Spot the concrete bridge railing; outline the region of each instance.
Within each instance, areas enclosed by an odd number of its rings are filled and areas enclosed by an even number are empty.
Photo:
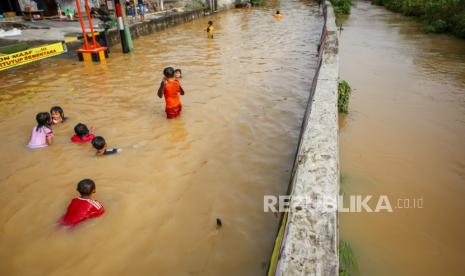
[[[288,192],[291,197],[289,211],[282,216],[281,226],[277,237],[268,275],[338,275],[339,264],[338,259],[338,232],[337,213],[339,186],[338,112],[337,102],[338,98],[338,32],[332,5],[327,1],[323,6],[325,22],[322,33],[319,51],[319,64],[313,81],[306,112],[304,118],[297,152]]]

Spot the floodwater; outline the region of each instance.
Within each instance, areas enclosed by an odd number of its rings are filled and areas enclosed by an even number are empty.
[[[380,195],[387,195],[394,212],[367,213],[343,213],[340,217],[341,238],[350,241],[359,265],[360,275],[462,275],[465,270],[465,256],[463,252],[465,243],[465,199],[465,41],[446,35],[424,34],[417,23],[411,19],[390,12],[381,7],[372,6],[367,2],[358,1],[349,18],[344,22],[340,40],[340,77],[349,81],[354,90],[350,103],[348,116],[341,118],[340,143],[341,150],[342,188],[346,195],[374,195],[369,205],[374,208]]]
[[[263,213],[263,195],[285,193],[316,59],[315,53],[321,27],[321,16],[315,3],[302,1],[286,1],[259,9],[227,11],[135,40],[135,52],[129,55],[121,54],[120,45],[115,46],[107,62],[86,64],[63,58],[51,59],[0,73],[0,126],[3,131],[0,170],[0,275],[259,275],[265,273],[277,229],[277,218],[271,213]],[[77,195],[75,190],[78,180],[92,177],[98,188],[94,198],[104,205],[106,212],[103,217],[85,222],[72,230],[57,227],[55,223],[64,212],[70,200]],[[181,82],[187,94],[182,98],[184,109],[180,118],[168,121],[165,117],[163,100],[156,98],[156,89],[162,77],[161,72],[166,65],[183,69],[184,77]],[[26,146],[37,112],[46,111],[53,105],[61,105],[70,121],[53,128],[56,142],[47,149],[29,150]],[[70,143],[74,125],[79,122],[94,126],[96,134],[105,136],[109,147],[122,147],[122,154],[97,158],[89,144],[79,145]],[[211,18],[215,23],[215,38],[208,41],[204,29]],[[284,19],[278,23],[272,16],[276,7],[283,11]],[[215,218],[221,218],[224,227],[216,231]]]

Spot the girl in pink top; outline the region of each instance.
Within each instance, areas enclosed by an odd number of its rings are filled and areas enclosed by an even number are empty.
[[[52,144],[53,140],[53,132],[50,126],[51,122],[51,115],[47,112],[41,112],[36,115],[36,118],[38,125],[33,128],[32,131],[30,140],[27,146],[32,149],[45,147]]]

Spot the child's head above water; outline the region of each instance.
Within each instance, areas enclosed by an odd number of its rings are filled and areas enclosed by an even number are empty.
[[[41,112],[36,115],[36,120],[38,124],[36,129],[38,130],[43,127],[49,127],[51,122],[51,117],[49,113],[47,112]]]
[[[50,113],[52,118],[54,122],[58,122],[66,120],[65,119],[64,112],[62,108],[59,106],[55,106],[51,108]]]
[[[77,186],[77,191],[80,193],[81,197],[88,197],[92,195],[96,191],[96,187],[94,181],[90,179],[84,179],[79,182]]]
[[[117,148],[107,149],[107,147],[105,139],[101,136],[96,136],[96,137],[92,139],[92,145],[97,151],[97,156],[110,155],[118,153],[122,151],[122,149]]]
[[[167,78],[173,78],[174,76],[174,71],[175,71],[173,67],[168,67],[164,69],[163,72],[164,76]]]
[[[99,151],[104,150],[106,146],[106,142],[104,138],[101,136],[96,136],[92,141],[92,146]]]
[[[277,9],[276,14],[280,14],[280,11],[278,10]]]
[[[82,139],[85,136],[89,135],[90,132],[86,125],[81,123],[79,123],[74,127],[75,135]]]
[[[175,69],[174,72],[174,77],[177,78],[182,78],[182,73],[181,69]]]

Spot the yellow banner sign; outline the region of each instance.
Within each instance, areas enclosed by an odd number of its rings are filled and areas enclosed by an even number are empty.
[[[0,55],[0,71],[13,67],[24,64],[34,61],[50,57],[61,54],[61,53],[65,52],[62,42],[51,44],[29,49],[11,54],[5,55]]]

